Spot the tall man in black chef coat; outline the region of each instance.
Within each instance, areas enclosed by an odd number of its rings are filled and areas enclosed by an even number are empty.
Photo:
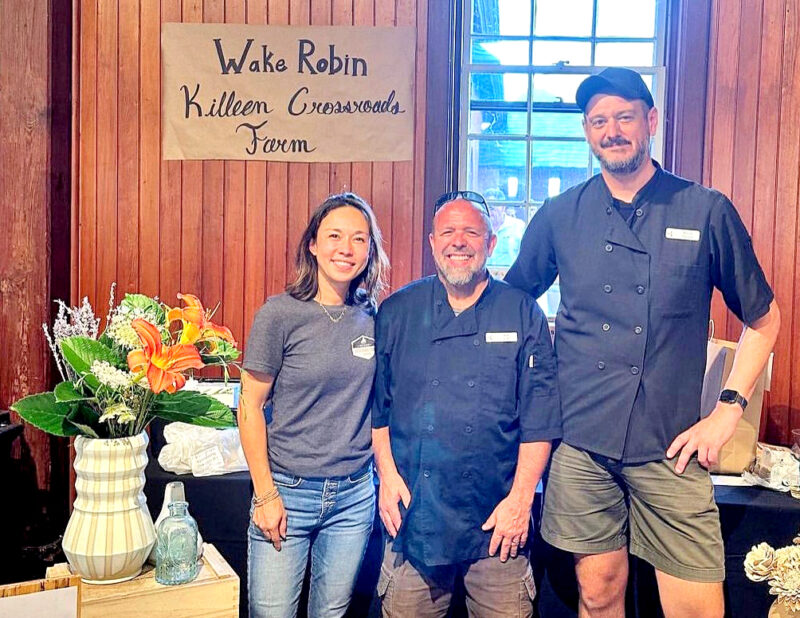
[[[601,174],[545,202],[526,230],[519,256],[505,280],[539,297],[559,276],[561,301],[556,321],[556,350],[563,419],[563,441],[553,455],[545,502],[541,534],[552,545],[573,553],[580,592],[580,616],[623,616],[629,550],[655,566],[661,600],[666,616],[716,617],[723,615],[724,556],[717,509],[707,467],[717,461],[719,450],[731,436],[778,335],[780,313],[755,255],[748,234],[731,202],[722,194],[665,172],[649,155],[650,141],[658,126],[658,112],[640,75],[625,68],[610,68],[583,81],[577,92],[586,138],[601,165]],[[726,303],[745,325],[732,371],[714,411],[701,421],[699,413],[711,295],[714,287],[720,289]]]

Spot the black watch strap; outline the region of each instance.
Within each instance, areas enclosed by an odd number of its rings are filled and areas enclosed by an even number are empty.
[[[748,401],[741,395],[737,391],[730,389],[726,389],[721,392],[719,397],[719,401],[725,403],[737,403],[741,406],[743,410],[747,407]]]

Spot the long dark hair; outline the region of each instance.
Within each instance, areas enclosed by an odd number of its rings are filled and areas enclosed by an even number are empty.
[[[322,221],[333,210],[343,207],[353,207],[360,211],[368,222],[370,240],[367,264],[363,271],[350,283],[346,304],[357,304],[373,310],[377,305],[377,298],[386,285],[385,280],[389,267],[389,262],[382,244],[382,236],[372,209],[364,199],[354,193],[348,192],[330,196],[318,206],[312,215],[298,245],[295,258],[296,274],[294,281],[287,286],[286,291],[293,297],[299,300],[306,301],[313,299],[318,291],[318,266],[316,257],[311,253],[310,244],[315,241]]]

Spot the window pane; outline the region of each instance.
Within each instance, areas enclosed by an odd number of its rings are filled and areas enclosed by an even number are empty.
[[[570,64],[574,66],[587,66],[591,64],[591,44],[587,42],[553,41],[533,41],[533,48],[532,65],[552,65],[562,62]]]
[[[470,78],[470,98],[471,102],[478,101],[513,102],[527,102],[528,80],[528,75],[520,73],[471,73]]]
[[[539,137],[568,137],[583,138],[584,134],[582,126],[582,115],[578,112],[574,113],[558,112],[534,112],[532,115],[532,135]]]
[[[501,201],[505,200],[522,201],[526,196],[526,140],[483,140],[473,139],[468,142],[467,167],[467,184],[473,190],[481,192],[489,201]]]
[[[576,91],[579,85],[588,75],[558,74],[536,74],[533,78],[533,102],[549,102],[574,103]]]
[[[532,159],[531,200],[542,201],[548,197],[558,195],[568,188],[586,180],[590,151],[588,145],[584,142],[574,142],[535,140],[532,144]]]
[[[591,36],[592,26],[593,0],[535,0],[534,32],[535,36],[578,36],[587,37]]]
[[[529,43],[525,41],[491,40],[473,40],[471,52],[471,63],[476,64],[528,65],[529,61]]]
[[[595,64],[599,66],[654,66],[654,43],[625,43],[607,42],[605,43],[597,43],[595,54]]]
[[[469,118],[469,133],[525,135],[527,131],[527,114],[524,112],[480,111],[471,108]]]
[[[596,36],[601,37],[634,37],[651,38],[655,36],[656,9],[656,0],[597,0],[597,23]]]
[[[487,2],[483,0],[472,0],[472,32],[476,34],[490,34],[510,36],[517,35],[526,36],[530,34],[531,3],[517,0],[496,0]]]
[[[498,206],[491,206],[490,211],[493,230],[497,237],[497,242],[492,255],[487,262],[490,267],[509,267],[517,257],[521,240],[527,225],[524,207]]]

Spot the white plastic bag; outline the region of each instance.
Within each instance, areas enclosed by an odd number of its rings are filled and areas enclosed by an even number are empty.
[[[179,422],[173,422],[164,427],[164,437],[167,442],[159,454],[158,461],[163,469],[178,474],[191,473],[195,476],[208,476],[248,470],[241,444],[238,428],[222,429],[195,426]]]

